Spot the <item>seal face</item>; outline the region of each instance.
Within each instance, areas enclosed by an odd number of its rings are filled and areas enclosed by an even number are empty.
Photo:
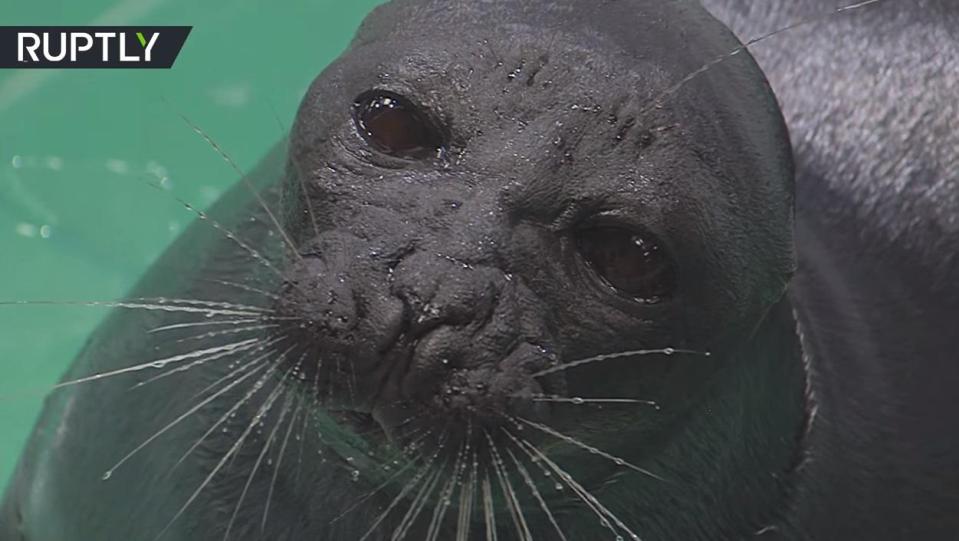
[[[728,31],[695,3],[636,0],[605,3],[567,0],[550,3],[395,1],[373,11],[347,52],[315,79],[305,95],[289,140],[179,241],[95,336],[51,400],[5,504],[4,524],[32,539],[120,539],[574,539],[717,539],[769,533],[791,504],[811,422],[811,384],[787,287],[794,270],[792,157],[783,120],[763,74]],[[116,482],[123,470],[139,472],[126,484]],[[115,521],[119,509],[138,520]],[[92,445],[89,434],[109,434]],[[71,495],[97,493],[76,503]]]
[[[756,407],[798,379],[792,317],[782,298],[794,265],[791,237],[791,159],[783,120],[757,66],[745,55],[672,91],[670,85],[738,43],[725,28],[693,4],[631,1],[596,10],[588,1],[555,2],[533,12],[517,2],[467,5],[400,1],[378,8],[364,24],[350,49],[313,82],[304,99],[287,145],[177,244],[136,292],[131,317],[115,316],[94,339],[66,380],[70,398],[48,408],[46,423],[68,418],[70,430],[90,433],[104,428],[91,403],[107,394],[127,412],[130,434],[99,445],[102,454],[79,451],[85,437],[72,432],[18,478],[30,504],[22,531],[43,539],[46,527],[30,519],[48,511],[64,518],[58,526],[90,538],[217,538],[430,539],[478,536],[640,537],[668,530],[691,539],[703,521],[718,521],[724,510],[677,528],[657,521],[665,508],[691,513],[706,494],[720,502],[733,490],[728,480],[707,478],[707,464],[687,465],[690,456],[714,456],[715,463],[742,472],[741,439],[771,448],[761,467],[786,470],[795,456],[791,446],[802,416],[775,428]],[[118,470],[135,467],[153,476],[173,468],[177,488],[147,497],[152,516],[135,526],[104,525],[67,512],[33,479],[42,474],[62,492],[105,486],[84,514],[96,516],[124,500]],[[769,505],[729,506],[731,524],[756,522],[771,514]],[[200,254],[201,265],[172,279],[161,270]],[[780,383],[735,401],[752,377]],[[756,494],[780,496],[777,484],[752,476]],[[156,439],[187,447],[181,459],[165,456]],[[104,379],[99,396],[80,384],[90,372]],[[689,32],[681,48],[668,21],[680,22]],[[172,412],[159,426],[145,412]],[[74,468],[56,467],[56,457],[69,455]],[[798,390],[784,410],[803,408]],[[296,460],[287,456],[291,441],[300,443]]]
[[[294,213],[303,259],[292,263],[297,280],[284,293],[279,311],[296,322],[307,320],[318,358],[343,350],[343,358],[318,369],[319,393],[355,413],[369,414],[389,434],[398,423],[412,430],[473,421],[499,442],[503,424],[528,416],[543,422],[558,405],[540,401],[549,396],[671,400],[678,389],[696,396],[721,363],[692,355],[661,359],[623,359],[606,367],[583,367],[572,381],[559,369],[538,377],[551,366],[601,353],[666,348],[722,352],[737,349],[781,297],[793,267],[790,227],[791,164],[785,132],[773,100],[761,84],[744,85],[738,78],[763,79],[748,60],[697,81],[653,107],[669,86],[700,64],[737,46],[727,32],[698,9],[639,2],[593,14],[586,4],[572,2],[532,15],[512,6],[451,12],[439,3],[390,4],[367,20],[351,51],[322,74],[307,92],[292,135],[289,190],[309,189],[308,207]],[[667,29],[651,21],[659,17],[680,17],[697,31],[696,43],[678,54]],[[489,31],[474,24],[491,10],[511,39],[505,46],[491,42]],[[592,428],[584,407],[555,416],[559,427]],[[670,424],[651,419],[644,430],[650,438]],[[427,24],[438,27],[427,40],[419,30]],[[627,28],[613,21],[624,16],[639,26]],[[729,114],[752,103],[750,114]]]

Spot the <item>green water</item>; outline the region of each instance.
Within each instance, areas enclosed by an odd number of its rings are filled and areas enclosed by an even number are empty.
[[[343,50],[363,16],[378,2],[373,0],[227,0],[207,3],[188,0],[4,0],[0,9],[1,25],[190,25],[195,26],[173,70],[0,70],[0,300],[99,300],[120,298],[169,242],[194,218],[171,196],[148,186],[164,177],[175,195],[200,207],[208,205],[238,177],[234,171],[180,119],[180,113],[202,128],[245,170],[249,170],[289,126],[304,90],[315,75]],[[7,480],[46,394],[105,312],[102,308],[51,306],[0,306],[0,487]]]

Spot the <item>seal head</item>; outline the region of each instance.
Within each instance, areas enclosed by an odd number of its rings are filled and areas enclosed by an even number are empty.
[[[781,383],[791,392],[790,411],[801,408],[792,315],[782,299],[794,266],[792,239],[792,165],[787,134],[775,101],[758,68],[745,53],[703,73],[701,68],[739,46],[733,35],[693,2],[609,2],[565,1],[533,6],[518,2],[397,2],[380,7],[366,20],[348,52],[315,79],[303,101],[292,133],[287,190],[298,204],[289,214],[300,252],[278,310],[298,320],[296,334],[315,352],[305,369],[322,404],[382,429],[389,441],[429,432],[432,446],[456,452],[463,440],[475,447],[508,445],[525,424],[531,446],[561,433],[637,463],[660,463],[661,469],[682,472],[683,462],[659,452],[735,454],[725,443],[707,440],[741,428],[729,400],[761,405],[762,399],[734,399],[741,385],[768,377],[771,390]],[[611,407],[600,410],[563,404],[590,399],[654,400],[663,410]],[[590,486],[609,481],[621,468],[583,463],[581,475]],[[564,368],[575,360],[630,351],[641,352]],[[721,417],[694,427],[688,419],[711,410]],[[785,449],[768,467],[784,469],[791,456]],[[799,414],[784,429],[790,442],[796,438]],[[744,437],[778,438],[753,426]]]

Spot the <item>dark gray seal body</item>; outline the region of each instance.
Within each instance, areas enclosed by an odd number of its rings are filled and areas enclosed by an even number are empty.
[[[956,430],[959,291],[956,85],[959,11],[948,2],[887,3],[808,25],[758,44],[758,66],[729,31],[694,1],[445,2],[412,0],[389,3],[371,14],[347,53],[322,73],[307,92],[289,139],[176,242],[95,334],[49,401],[4,500],[0,521],[2,541],[119,540],[644,539],[953,539],[959,526],[959,434]],[[832,9],[820,1],[740,3],[709,0],[705,6],[744,39]]]

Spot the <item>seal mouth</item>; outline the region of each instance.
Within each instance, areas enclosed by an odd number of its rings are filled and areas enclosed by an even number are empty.
[[[486,446],[489,438],[500,441],[504,431],[520,424],[520,419],[548,422],[551,411],[547,403],[535,401],[537,397],[547,396],[551,389],[547,382],[538,382],[529,366],[518,365],[510,366],[505,361],[497,366],[482,366],[472,369],[453,369],[441,382],[412,397],[402,397],[393,377],[376,399],[368,413],[359,414],[365,423],[374,422],[380,429],[377,435],[385,438],[385,442],[400,448],[407,447],[412,441],[419,441],[421,453],[444,452],[453,453],[458,446],[464,445],[475,449]]]

